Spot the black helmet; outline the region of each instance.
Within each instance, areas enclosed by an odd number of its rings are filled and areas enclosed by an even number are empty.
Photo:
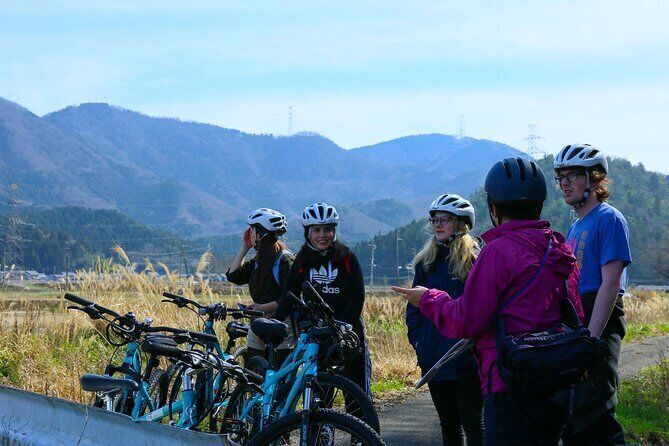
[[[547,188],[544,174],[540,167],[532,160],[516,157],[510,157],[497,162],[491,168],[486,177],[484,189],[488,195],[488,199],[493,202],[517,202],[521,201],[534,202],[544,202],[547,197]]]

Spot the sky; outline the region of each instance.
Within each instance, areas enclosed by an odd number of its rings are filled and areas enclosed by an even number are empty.
[[[503,142],[522,149],[527,147],[528,124],[534,124],[539,148],[553,154],[569,142],[593,143],[609,154],[644,163],[647,169],[669,173],[669,43],[669,2],[663,0],[643,1],[419,1],[204,1],[174,2],[152,1],[0,1],[0,96],[18,103],[39,115],[84,102],[105,102],[148,114],[205,122],[255,133],[317,132],[348,149],[407,135],[432,132],[458,134],[462,117],[464,135]],[[288,109],[292,105],[293,119],[289,130]]]

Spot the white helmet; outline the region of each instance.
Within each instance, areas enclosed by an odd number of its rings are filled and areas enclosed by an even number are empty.
[[[248,226],[260,226],[269,232],[278,232],[280,236],[285,233],[287,228],[286,217],[282,214],[274,210],[267,208],[259,208],[251,213],[247,219]]]
[[[597,148],[589,144],[571,144],[566,146],[559,152],[555,158],[553,168],[555,170],[572,167],[593,168],[600,165],[606,175],[608,172],[608,163],[604,153]]]
[[[301,222],[305,228],[316,225],[334,225],[336,226],[339,220],[339,216],[335,207],[325,203],[317,202],[305,208],[302,214]]]
[[[450,213],[464,219],[466,224],[467,224],[471,230],[475,224],[475,212],[474,208],[469,201],[456,194],[443,194],[433,201],[430,207],[430,215],[433,216],[435,212],[441,211]]]

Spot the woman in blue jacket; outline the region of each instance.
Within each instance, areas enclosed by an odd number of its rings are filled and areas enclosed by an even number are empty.
[[[430,206],[430,223],[433,234],[413,261],[415,272],[413,287],[422,286],[444,290],[455,299],[463,292],[465,281],[479,250],[477,240],[468,233],[475,223],[475,212],[470,202],[455,194],[444,194],[437,198]],[[469,351],[442,368],[428,384],[429,390],[440,420],[444,445],[465,445],[465,440],[468,446],[483,445],[483,422],[481,388],[473,356]],[[414,348],[423,374],[428,371],[458,340],[443,337],[431,321],[423,316],[417,307],[408,303],[406,313],[409,341]]]

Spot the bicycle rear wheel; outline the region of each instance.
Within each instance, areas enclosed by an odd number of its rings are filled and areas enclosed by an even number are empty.
[[[353,445],[368,446],[384,446],[385,444],[379,435],[369,426],[354,416],[329,409],[317,409],[312,412],[309,418],[309,434],[307,444],[311,446],[349,446]],[[296,446],[301,444],[300,438],[303,431],[303,412],[298,412],[277,420],[269,425],[253,437],[247,445],[251,446]]]

